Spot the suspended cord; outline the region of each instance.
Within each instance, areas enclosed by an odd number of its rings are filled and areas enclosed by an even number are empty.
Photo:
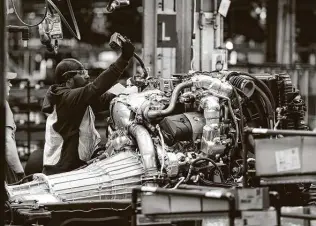
[[[15,5],[14,0],[11,0],[12,5],[17,18],[18,18],[19,21],[24,25],[28,27],[35,27],[41,24],[45,19],[47,15],[48,11],[48,0],[45,0],[45,12],[43,17],[40,21],[39,23],[35,24],[34,25],[25,23],[19,15],[16,9]]]
[[[53,2],[52,0],[45,0],[45,13],[43,17],[40,21],[39,23],[35,24],[34,25],[25,23],[21,18],[18,13],[15,6],[14,0],[11,0],[12,5],[15,13],[19,21],[24,25],[28,27],[35,27],[40,25],[46,18],[48,13],[48,9],[49,5],[51,5],[61,18],[64,23],[73,37],[74,37],[78,40],[81,40],[81,35],[79,29],[70,0],[67,0],[67,5],[68,5],[71,17],[72,20],[75,28],[75,33],[61,12],[58,8]]]
[[[67,2],[71,16],[75,29],[76,33],[73,30],[61,12],[58,8],[52,1],[53,0],[47,0],[48,2],[57,12],[66,26],[70,32],[77,40],[81,40],[81,37],[77,22],[74,14],[72,6],[70,0],[67,0]]]

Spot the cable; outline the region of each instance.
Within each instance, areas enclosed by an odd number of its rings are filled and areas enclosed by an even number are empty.
[[[244,144],[243,140],[244,138],[243,139],[244,125],[244,117],[243,112],[242,105],[240,101],[239,96],[237,92],[237,89],[235,88],[233,88],[233,91],[237,99],[237,102],[240,113],[240,134],[241,138],[240,136],[241,144],[241,150],[244,150],[243,145],[244,147],[243,143]],[[230,161],[231,163],[231,158]]]
[[[268,124],[270,124],[270,127],[269,128],[273,129],[274,112],[273,109],[272,104],[270,100],[264,92],[257,86],[255,86],[255,90],[258,91],[258,92],[263,99],[266,104],[267,108],[268,108],[268,112],[270,120],[268,120]]]
[[[45,13],[43,17],[40,22],[34,25],[28,24],[23,21],[17,12],[15,5],[13,0],[11,0],[13,7],[15,13],[19,21],[24,25],[30,27],[35,27],[39,25],[44,21],[47,16],[49,4],[50,4],[59,15],[66,26],[70,32],[76,39],[80,41],[81,40],[81,36],[76,19],[74,13],[70,0],[67,0],[67,5],[68,5],[71,17],[72,20],[75,28],[75,33],[61,12],[58,8],[53,2],[52,0],[45,0]]]
[[[196,159],[192,162],[192,166],[199,161],[205,160],[211,162],[214,166],[219,172],[221,179],[222,182],[226,181],[224,179],[224,178],[223,174],[221,170],[218,166],[215,161],[209,158],[203,157]]]
[[[221,170],[213,160],[209,158],[204,157],[200,157],[202,158],[195,159],[190,165],[189,171],[185,180],[184,181],[184,182],[188,182],[192,173],[192,171],[194,164],[198,162],[198,161],[205,160],[211,162],[213,165],[219,172],[222,183],[223,182],[225,181],[224,178],[223,174]]]
[[[144,72],[145,77],[148,78],[148,73],[145,67],[144,63],[140,57],[134,52],[133,56],[136,58],[142,68]]]
[[[73,30],[61,12],[58,8],[52,1],[53,0],[47,0],[50,5],[55,9],[68,29],[71,34],[78,40],[80,41],[81,39],[81,37],[77,22],[74,14],[72,6],[70,0],[67,0],[67,3],[69,8],[70,14],[75,28],[76,34]]]
[[[76,222],[80,221],[85,222],[95,222],[106,221],[117,220],[124,219],[123,217],[113,216],[109,217],[99,218],[73,218],[63,221],[61,225],[60,223],[60,226],[64,226],[70,223],[75,221]]]
[[[59,213],[73,213],[78,212],[89,213],[95,211],[103,210],[107,211],[111,210],[112,211],[119,212],[124,211],[130,208],[131,206],[132,205],[128,205],[126,208],[122,209],[106,208],[93,208],[89,210],[79,210],[81,209],[75,210],[53,210],[50,212]]]
[[[14,183],[8,184],[9,186],[16,185],[17,185],[23,182],[24,180],[29,178],[33,176],[35,174],[31,174],[27,176],[26,176],[19,181],[18,181]]]
[[[243,91],[236,87],[234,87],[234,88],[238,93],[239,94],[243,96],[243,97],[248,99],[248,97]]]
[[[237,92],[236,88],[233,88],[233,91],[236,97],[238,106],[240,113],[240,135],[242,135],[244,128],[244,124],[243,117],[244,119],[242,106],[241,104],[238,93]]]
[[[45,0],[45,12],[43,17],[40,22],[34,25],[28,24],[23,21],[19,15],[16,9],[15,4],[13,0],[11,0],[12,5],[17,18],[18,18],[19,21],[24,25],[28,27],[35,27],[42,23],[45,19],[47,15],[48,9],[48,0]]]
[[[162,163],[160,172],[162,176],[164,166],[165,164],[165,153],[166,155],[165,150],[165,148],[164,139],[159,126],[157,123],[157,128],[161,142],[162,148],[162,158],[161,156],[162,160]]]

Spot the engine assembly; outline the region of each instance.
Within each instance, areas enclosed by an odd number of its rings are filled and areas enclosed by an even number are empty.
[[[181,75],[175,75],[168,79],[144,79],[145,87],[118,96],[111,102],[108,141],[105,149],[85,166],[75,171],[48,176],[41,174],[35,174],[32,181],[18,185],[6,186],[9,202],[18,202],[36,199],[38,203],[66,202],[84,200],[116,200],[130,198],[132,188],[138,185],[169,188],[176,188],[181,184],[189,184],[205,186],[219,185],[224,187],[241,186],[242,174],[243,130],[248,127],[276,129],[292,129],[307,130],[304,120],[305,104],[298,92],[291,83],[291,78],[287,74],[273,75],[254,75],[232,71],[222,71],[220,72],[197,72]],[[253,168],[255,159],[250,155],[254,152],[249,145],[248,168]]]

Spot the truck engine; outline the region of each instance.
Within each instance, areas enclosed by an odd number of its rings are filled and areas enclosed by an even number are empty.
[[[43,174],[34,174],[32,181],[15,185],[5,185],[9,202],[14,203],[28,202],[34,200],[39,204],[62,202],[106,200],[118,200],[130,198],[132,188],[141,185],[174,189],[181,184],[191,184],[199,186],[217,186],[224,187],[241,186],[242,176],[242,153],[244,149],[244,142],[249,142],[248,168],[253,170],[255,161],[252,145],[252,140],[244,141],[242,135],[245,128],[250,127],[277,129],[287,129],[304,130],[308,129],[304,122],[305,104],[298,91],[292,84],[288,74],[266,75],[254,75],[236,71],[196,72],[186,74],[174,75],[167,79],[162,78],[158,79],[149,77],[134,81],[134,85],[127,87],[125,92],[111,101],[108,131],[108,140],[105,148],[85,166],[70,172],[47,176]],[[249,186],[255,186],[255,180],[248,180]]]

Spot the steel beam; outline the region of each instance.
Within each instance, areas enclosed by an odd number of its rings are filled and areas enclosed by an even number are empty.
[[[149,68],[149,75],[155,77],[157,76],[157,7],[158,5],[157,0],[143,0],[143,58],[145,66]]]
[[[176,25],[177,35],[176,58],[176,73],[186,73],[192,68],[190,67],[191,61],[191,54],[192,36],[192,32],[193,4],[193,0],[176,0]]]
[[[277,22],[278,20],[277,27],[277,63],[290,64],[294,62],[295,46],[295,10],[296,0],[278,0],[278,15]]]

